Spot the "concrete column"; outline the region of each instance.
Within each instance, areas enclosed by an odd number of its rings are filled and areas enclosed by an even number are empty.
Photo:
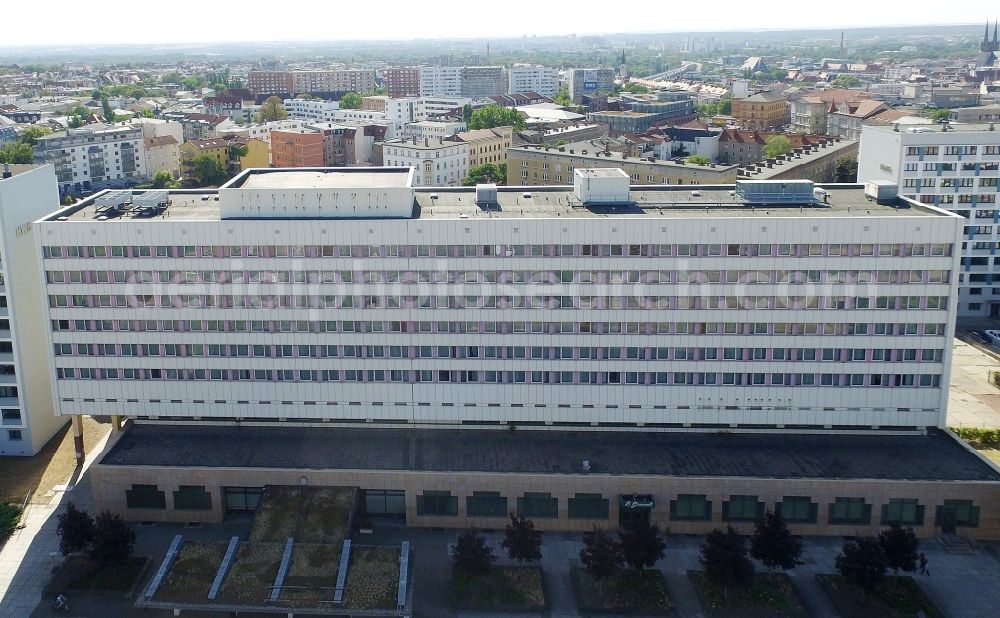
[[[112,431],[116,433],[121,432],[123,424],[123,420],[121,416],[117,415],[112,415],[111,418],[112,427]]]
[[[85,450],[82,420],[82,416],[73,414],[71,423],[73,431],[77,464],[83,464],[85,457]]]

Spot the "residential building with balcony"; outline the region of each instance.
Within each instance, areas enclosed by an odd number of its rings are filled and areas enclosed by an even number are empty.
[[[80,128],[39,137],[34,148],[35,162],[39,164],[50,164],[54,166],[61,193],[79,193],[107,188],[120,188],[147,180],[146,156],[142,130],[135,126],[118,124],[114,125],[95,124]]]
[[[548,97],[555,97],[559,90],[559,71],[555,68],[539,65],[516,63],[508,70],[508,85],[507,94],[513,94],[525,92],[533,92]]]
[[[919,126],[864,126],[860,143],[858,181],[884,181],[898,184],[900,193],[913,200],[959,214],[965,222],[960,248],[961,264],[958,274],[958,318],[1000,317],[1000,235],[1000,212],[997,208],[997,196],[1000,183],[1000,134],[989,125],[946,124]]]
[[[416,97],[421,94],[421,71],[419,67],[392,67],[383,70],[383,76],[385,81],[387,93],[390,98],[399,98]]]
[[[438,66],[423,66],[418,68],[420,73],[419,82],[419,96],[424,97],[430,96],[439,97],[463,97],[462,67]]]

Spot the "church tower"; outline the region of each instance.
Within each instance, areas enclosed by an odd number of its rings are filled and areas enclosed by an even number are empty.
[[[993,66],[998,57],[997,52],[1000,52],[1000,41],[998,41],[998,24],[1000,24],[999,20],[995,22],[992,40],[990,40],[988,22],[987,20],[983,39],[980,45],[980,53],[977,60],[977,66]]]

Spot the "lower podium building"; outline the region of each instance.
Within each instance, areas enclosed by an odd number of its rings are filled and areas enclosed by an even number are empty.
[[[366,514],[404,517],[411,526],[501,526],[507,511],[529,515],[544,529],[581,529],[644,517],[686,533],[756,518],[763,508],[776,508],[803,533],[844,535],[901,520],[926,535],[942,528],[981,537],[1000,536],[1000,471],[944,431],[962,218],[882,191],[877,200],[857,185],[814,186],[808,181],[737,182],[736,186],[632,187],[621,170],[576,170],[572,188],[414,188],[410,168],[349,169],[249,170],[218,190],[104,193],[37,221],[57,413],[132,419],[93,469],[97,505],[136,520],[217,521],[229,513],[254,509],[265,485],[358,486]]]

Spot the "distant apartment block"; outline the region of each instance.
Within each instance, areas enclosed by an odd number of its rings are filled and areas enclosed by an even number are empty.
[[[293,81],[291,71],[249,71],[247,75],[247,88],[257,96],[276,94],[293,94]]]
[[[372,69],[332,69],[328,70],[264,71],[249,71],[247,78],[247,86],[256,96],[289,94],[294,95],[305,93],[341,93],[352,91],[364,94],[374,92],[376,72]]]
[[[414,169],[413,186],[423,187],[432,186],[450,186],[457,187],[468,174],[469,168],[469,146],[465,143],[426,138],[422,139],[413,139],[387,141],[382,144],[382,164],[391,167],[410,167]]]
[[[916,201],[957,213],[966,219],[961,244],[961,264],[958,276],[958,317],[965,318],[998,317],[1000,313],[1000,249],[1000,213],[997,209],[997,196],[1000,183],[1000,133],[989,125],[944,125],[901,127],[869,126],[863,126],[860,147],[858,181],[884,181],[898,185],[900,193]]]
[[[419,67],[394,67],[383,70],[383,76],[385,81],[387,93],[390,98],[396,98],[415,97],[421,95],[421,71]]]
[[[434,117],[454,114],[460,117],[464,106],[473,102],[472,98],[432,96],[398,99],[392,98],[386,99],[385,118],[401,127],[406,124],[430,119]]]
[[[460,97],[464,96],[462,88],[462,67],[428,66],[419,67],[420,75],[420,89],[419,96],[424,97],[429,96]]]
[[[623,111],[603,111],[588,113],[588,123],[608,125],[608,135],[616,136],[628,133],[641,133],[655,126],[662,126],[683,124],[697,118],[697,113],[693,99],[685,93],[659,93],[646,98],[622,96],[622,103],[627,109]]]
[[[386,103],[389,97],[382,95],[370,95],[362,98],[362,109],[368,111],[382,112],[383,114],[386,110]]]
[[[432,121],[426,120],[406,124],[404,131],[405,137],[423,139],[423,138],[440,139],[447,138],[467,129],[466,123],[459,121]]]
[[[463,97],[476,98],[482,98],[507,93],[507,80],[505,67],[499,66],[464,66],[461,72],[462,83],[461,92]]]
[[[274,167],[285,168],[310,167],[324,167],[324,145],[322,133],[310,128],[291,130],[273,131],[271,135],[271,162]]]
[[[568,92],[574,103],[581,104],[584,96],[591,96],[601,93],[608,94],[614,89],[615,70],[608,68],[574,68],[566,72]]]
[[[53,166],[15,165],[0,165],[0,304],[0,455],[35,455],[67,421],[53,413],[53,377],[46,368],[46,356],[41,350],[45,346],[44,279],[39,277],[40,263],[37,250],[33,249],[38,232],[30,227],[32,222],[58,209],[60,201]]]
[[[559,69],[540,65],[524,64],[514,64],[508,71],[508,85],[507,94],[513,94],[523,92],[534,92],[550,98],[555,96],[559,89]]]
[[[507,163],[507,151],[511,147],[513,128],[508,126],[484,129],[460,132],[445,138],[445,141],[460,142],[468,145],[469,169],[489,163],[496,165]]]
[[[146,157],[142,129],[128,125],[114,125],[96,124],[45,136],[39,138],[34,148],[35,162],[41,164],[50,163],[55,167],[60,193],[72,192],[77,193],[106,188],[120,188],[147,180]]]
[[[283,100],[283,105],[290,118],[297,118],[315,122],[324,121],[331,121],[332,112],[340,109],[339,101],[319,100],[310,100],[291,98]]]
[[[768,92],[760,92],[749,97],[743,98],[734,98],[732,104],[732,115],[743,129],[761,130],[775,129],[789,123],[790,114],[788,102],[784,96],[778,93]]]

